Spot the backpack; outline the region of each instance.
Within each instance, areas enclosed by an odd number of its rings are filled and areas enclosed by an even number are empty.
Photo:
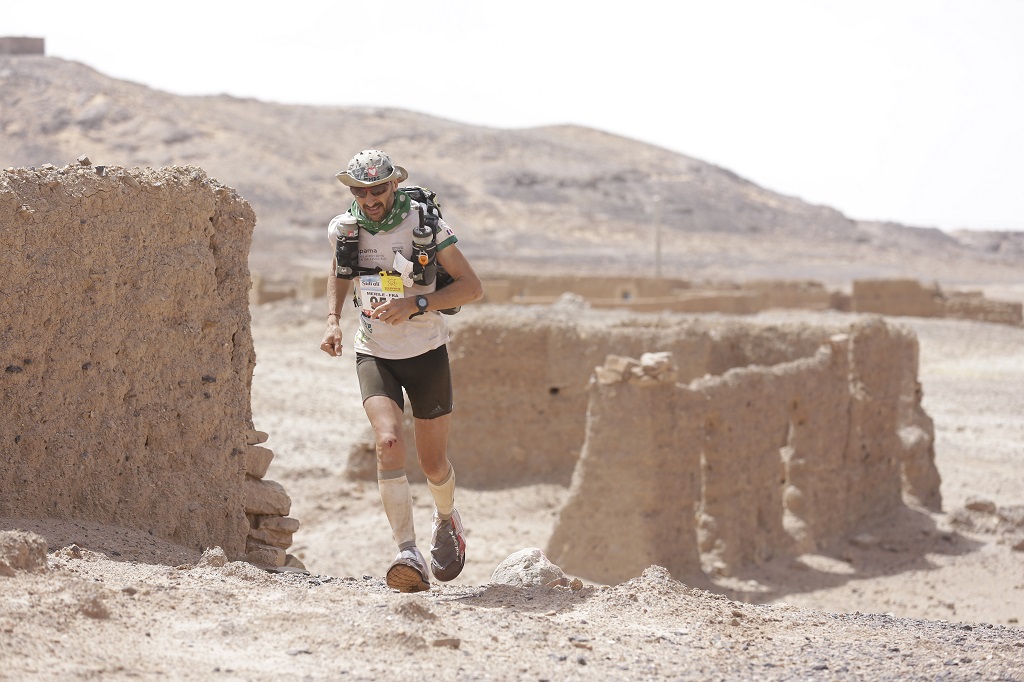
[[[430,243],[419,247],[414,244],[414,249],[421,248],[419,258],[414,252],[413,271],[413,280],[418,283],[430,285],[431,281],[436,282],[435,290],[440,290],[455,281],[436,259],[436,234],[438,223],[442,216],[436,193],[424,187],[416,186],[398,188],[421,206],[418,210],[420,217],[420,231],[425,227],[429,229]],[[343,279],[351,279],[365,273],[366,269],[358,266],[358,242],[359,228],[357,223],[354,228],[350,227],[343,234],[340,230],[336,246],[337,269],[336,276]],[[461,310],[461,306],[438,311],[444,314],[453,315]]]

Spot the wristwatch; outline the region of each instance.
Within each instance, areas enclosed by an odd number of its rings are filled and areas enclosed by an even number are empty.
[[[428,305],[428,300],[424,295],[420,295],[416,297],[415,303],[420,313],[426,312]]]

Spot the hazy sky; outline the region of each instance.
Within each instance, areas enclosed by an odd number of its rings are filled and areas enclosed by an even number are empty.
[[[1024,3],[1020,0],[699,0],[608,2],[467,1],[350,3],[341,0],[277,3],[170,0],[161,3],[49,0],[4,2],[0,35],[46,37],[47,54],[84,63],[104,73],[179,94],[227,94],[295,104],[380,105],[419,111],[462,122],[504,128],[567,123],[592,127],[648,142],[720,165],[766,188],[836,208],[852,218],[890,220],[916,226],[1024,230]]]

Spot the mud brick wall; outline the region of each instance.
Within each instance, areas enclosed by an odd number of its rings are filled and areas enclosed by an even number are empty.
[[[617,313],[565,306],[527,307],[505,305],[469,308],[454,319],[450,348],[457,409],[448,450],[464,486],[487,488],[546,482],[572,486],[546,553],[566,570],[594,581],[616,583],[655,563],[679,577],[730,572],[742,566],[827,547],[868,517],[888,513],[905,502],[940,508],[932,422],[921,407],[917,340],[912,331],[877,316],[859,316],[851,322],[773,324],[745,318]],[[613,357],[641,358],[661,351],[672,355],[672,373],[655,381],[605,381]]]
[[[0,516],[87,519],[136,528],[199,550],[220,545],[230,558],[244,558],[250,528],[246,507],[286,515],[284,500],[266,505],[272,484],[245,473],[253,466],[264,469],[254,435],[249,399],[254,356],[248,308],[250,282],[247,259],[256,216],[247,202],[194,167],[134,169],[89,166],[87,161],[63,168],[11,169],[0,172],[0,401]]]
[[[936,287],[925,287],[915,280],[855,280],[852,284],[851,309],[856,312],[898,316],[939,317],[943,314],[941,294]]]
[[[587,387],[595,366],[601,365],[608,354],[639,357],[642,353],[654,350],[673,352],[681,382],[753,364],[774,364],[812,355],[831,332],[818,327],[758,325],[735,318],[698,318],[681,315],[657,315],[563,307],[472,306],[452,318],[451,356],[456,408],[448,450],[459,463],[459,483],[483,487],[518,485],[542,482],[568,484],[583,445],[588,404]]]
[[[997,301],[984,298],[983,294],[979,292],[947,293],[942,301],[944,316],[950,318],[969,319],[1020,326],[1024,323],[1024,306],[1019,302]]]
[[[703,395],[675,390],[674,380],[640,386],[626,382],[616,386],[602,386],[601,399],[591,400],[586,420],[586,439],[571,485],[569,499],[561,510],[546,552],[558,556],[557,563],[592,581],[614,584],[623,572],[642,572],[651,565],[664,566],[673,576],[693,576],[701,573],[700,554],[694,524],[697,502],[701,496],[701,462],[698,444],[703,424],[699,419],[664,418],[669,415],[701,414]],[[623,403],[629,404],[629,414],[623,414]]]
[[[826,548],[866,519],[882,517],[901,506],[908,492],[937,501],[939,481],[931,448],[930,466],[922,467],[921,452],[907,446],[902,429],[926,424],[911,376],[916,377],[916,338],[903,328],[892,327],[877,319],[867,319],[828,339],[809,357],[773,365],[752,364],[684,384],[674,380],[643,383],[628,375],[609,381],[609,372],[599,372],[590,389],[585,440],[568,499],[548,545],[548,556],[566,570],[593,580],[614,583],[652,563],[664,566],[682,580],[698,580],[704,574],[729,575],[740,567]],[[921,430],[921,436],[932,443],[934,433]]]

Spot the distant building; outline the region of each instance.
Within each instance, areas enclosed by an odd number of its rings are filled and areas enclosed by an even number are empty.
[[[0,55],[24,54],[45,55],[45,38],[23,37],[0,37]]]

